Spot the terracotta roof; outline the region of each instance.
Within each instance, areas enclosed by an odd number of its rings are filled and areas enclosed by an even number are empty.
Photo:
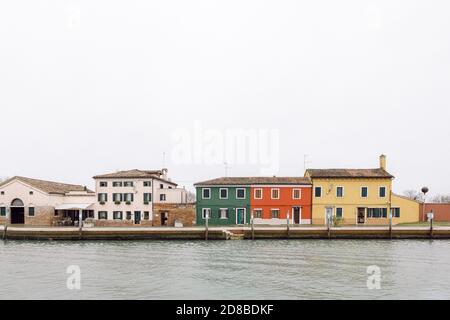
[[[134,169],[132,170],[120,171],[112,173],[94,176],[93,179],[142,179],[149,178],[149,179],[153,178],[169,183],[173,185],[177,185],[177,184],[167,179],[161,178],[163,171],[161,170],[142,170]]]
[[[0,184],[0,187],[9,183],[14,180],[18,180],[35,188],[43,191],[50,194],[65,194],[71,192],[82,192],[95,193],[86,187],[81,185],[77,185],[61,183],[49,181],[28,178],[24,177],[16,176]]]
[[[215,179],[201,182],[195,184],[196,186],[199,185],[264,185],[268,184],[281,185],[310,185],[311,183],[310,178],[300,177],[224,177]]]
[[[309,169],[306,171],[306,175],[312,178],[380,178],[391,179],[395,177],[383,169],[378,168],[376,169]]]

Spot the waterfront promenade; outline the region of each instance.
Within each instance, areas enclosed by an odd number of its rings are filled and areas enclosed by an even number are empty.
[[[168,227],[102,227],[81,228],[71,227],[16,227],[8,226],[5,233],[5,226],[0,226],[0,235],[1,239],[28,240],[230,240],[285,239],[450,239],[450,226],[436,226],[431,229],[429,226],[394,226],[390,230],[389,226],[345,227],[334,227],[330,228],[318,226],[289,227],[285,226],[278,226],[232,227],[211,227],[207,229],[203,227],[186,227],[182,228]]]

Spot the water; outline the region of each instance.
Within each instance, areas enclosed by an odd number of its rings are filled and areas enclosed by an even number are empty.
[[[450,299],[450,241],[398,240],[394,241],[352,240],[311,240],[275,241],[164,242],[156,241],[132,242],[28,242],[14,241],[0,242],[0,299],[258,299]],[[367,285],[367,266],[377,265],[382,271],[381,290],[368,290]],[[81,269],[81,290],[68,290],[66,284],[68,275],[66,271],[69,265],[78,265]]]

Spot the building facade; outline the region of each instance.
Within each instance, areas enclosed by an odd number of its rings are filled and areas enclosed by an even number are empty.
[[[93,217],[93,205],[95,201],[95,193],[84,186],[61,183],[16,176],[0,184],[0,223],[14,225],[45,226],[50,226],[61,225],[65,222],[72,225],[79,219],[79,213],[81,212],[84,219]]]
[[[308,169],[304,175],[311,179],[313,186],[312,203],[313,207],[312,218],[313,224],[324,225],[328,224],[327,217],[331,217],[330,223],[345,225],[385,225],[390,223],[390,213],[392,212],[394,224],[415,222],[419,220],[417,203],[396,195],[392,191],[392,182],[395,177],[386,171],[386,155],[380,155],[380,168],[370,169]]]
[[[287,224],[289,216],[289,224],[311,224],[311,183],[308,178],[282,177],[236,177],[234,178],[222,178],[196,183],[197,193],[197,225],[204,225],[208,216],[208,223],[212,225],[243,225],[250,224],[253,216],[254,224],[265,224],[270,225]]]
[[[195,219],[195,215],[192,203],[189,205],[187,199],[187,191],[183,188],[178,188],[176,183],[172,182],[168,177],[168,173],[167,169],[157,170],[139,170],[135,170],[121,171],[102,175],[98,175],[94,177],[96,188],[96,202],[94,206],[96,226],[166,226],[175,224],[176,219],[185,223],[182,225],[192,225]]]
[[[375,169],[308,169],[304,175],[312,180],[313,190],[312,199],[313,211],[312,216],[313,224],[323,225],[327,224],[327,217],[332,217],[333,221],[340,224],[349,225],[382,224],[389,223],[389,215],[391,200],[392,182],[393,176],[386,171],[386,160],[385,156],[380,156],[380,167]]]

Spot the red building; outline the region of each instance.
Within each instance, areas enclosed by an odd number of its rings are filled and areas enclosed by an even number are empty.
[[[250,207],[256,224],[286,224],[288,215],[291,224],[311,224],[312,200],[312,185],[309,178],[299,177],[272,177],[268,178],[251,178],[250,199]]]
[[[425,206],[425,211],[423,205],[423,203],[420,207],[420,221],[427,221],[427,213],[433,212],[434,216],[434,221],[439,222],[446,222],[450,221],[450,203],[446,204],[434,203],[426,203]]]

